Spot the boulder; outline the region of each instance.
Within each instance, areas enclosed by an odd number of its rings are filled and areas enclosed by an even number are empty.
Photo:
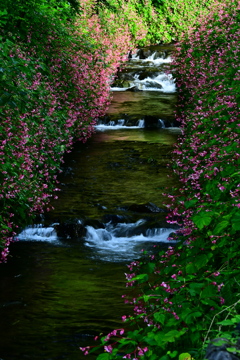
[[[158,206],[150,202],[149,203],[143,204],[133,204],[128,207],[128,210],[131,211],[141,213],[157,213],[166,212],[166,210],[158,207]]]
[[[103,221],[105,223],[107,223],[111,222],[113,224],[123,223],[128,222],[128,220],[126,216],[113,214],[106,214],[105,216],[104,214]]]
[[[125,91],[138,92],[136,91],[141,91],[137,86],[133,86],[129,88]]]
[[[156,116],[145,116],[145,128],[146,128],[152,129],[159,128],[159,120],[158,122],[159,118]]]
[[[85,234],[85,230],[84,225],[82,220],[76,219],[70,219],[55,226],[55,231],[56,229],[57,234],[60,238],[73,239],[79,238],[83,236]]]
[[[152,51],[150,49],[146,48],[141,48],[143,49],[139,49],[137,52],[137,57],[138,55],[140,59],[145,59],[149,57],[150,55],[151,57]]]
[[[162,85],[159,83],[153,80],[151,81],[152,80],[147,80],[145,83],[145,87],[148,88],[162,89]]]

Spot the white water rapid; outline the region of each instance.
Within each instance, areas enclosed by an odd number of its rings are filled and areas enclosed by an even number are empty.
[[[169,52],[159,48],[157,52],[152,49],[145,48],[144,50],[139,49],[124,65],[122,69],[117,74],[111,88],[112,94],[112,102],[105,116],[97,120],[96,130],[104,131],[107,130],[127,130],[143,128],[150,129],[159,129],[170,128],[178,126],[174,117],[173,108],[176,101],[176,84],[170,70],[170,64],[172,60]]]
[[[99,130],[112,130],[129,129],[135,129],[144,128],[145,122],[145,120],[143,119],[138,120],[136,126],[130,126],[126,125],[126,120],[124,119],[118,119],[116,123],[113,121],[109,121],[109,123],[105,124],[101,124],[101,123],[95,126],[96,129]]]
[[[58,239],[56,231],[54,227],[52,226],[48,227],[44,227],[40,224],[36,225],[32,227],[28,226],[21,232],[16,236],[16,240],[27,241],[45,241],[49,242],[54,243],[58,242]]]
[[[177,241],[168,240],[169,235],[175,231],[170,228],[158,228],[148,229],[145,231],[139,231],[139,227],[145,223],[145,220],[139,220],[134,223],[123,223],[113,224],[110,222],[105,224],[105,228],[100,228],[96,229],[91,226],[86,226],[86,233],[84,240],[79,238],[79,242],[84,241],[84,245],[94,250],[92,253],[94,258],[99,258],[105,261],[112,261],[116,262],[121,261],[130,261],[140,257],[142,248],[143,250],[147,245],[151,245],[157,243],[165,243],[171,245]],[[66,239],[61,239],[57,234],[55,227],[56,223],[52,226],[44,227],[41,224],[25,228],[15,239],[21,241],[47,242],[60,246],[66,246]],[[68,240],[68,244],[71,245],[71,240]]]
[[[132,88],[136,91],[158,91],[164,93],[176,93],[176,86],[172,74],[166,72],[161,65],[169,64],[173,61],[169,55],[167,58],[157,57],[157,52],[154,52],[145,59],[140,59],[139,55],[134,55],[129,61],[129,67],[135,68],[135,73],[133,76],[132,80],[129,81],[129,87],[111,87],[111,91],[126,91]],[[140,76],[141,72],[147,67],[152,71],[146,72],[146,76]],[[149,72],[149,76],[147,75]]]
[[[146,246],[158,243],[165,243],[171,245],[177,241],[168,240],[169,235],[175,231],[173,229],[165,228],[160,228],[148,229],[145,234],[142,233],[138,234],[137,228],[146,221],[140,220],[135,223],[119,223],[115,225],[111,223],[106,224],[106,229],[95,229],[91,226],[87,226],[87,231],[85,239],[85,245],[95,249],[95,253],[98,253],[102,259],[110,261],[129,260],[139,258],[142,249],[146,248]]]

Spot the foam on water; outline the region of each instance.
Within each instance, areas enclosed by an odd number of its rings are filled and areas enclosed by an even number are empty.
[[[54,242],[58,242],[58,239],[56,231],[54,227],[44,227],[40,224],[32,227],[27,227],[19,234],[16,237],[17,240],[26,241],[41,241]]]
[[[143,119],[139,120],[136,126],[129,126],[125,125],[125,120],[123,119],[119,119],[116,124],[112,121],[111,121],[107,124],[101,124],[95,125],[95,129],[100,130],[98,131],[111,130],[130,129],[135,129],[144,128],[145,122]]]
[[[140,220],[134,223],[123,223],[113,224],[110,222],[105,224],[105,228],[100,228],[96,229],[91,226],[86,226],[85,246],[92,249],[92,257],[107,261],[112,261],[116,262],[121,261],[129,261],[141,257],[141,249],[148,244],[165,243],[171,245],[177,241],[168,240],[169,235],[175,231],[173,229],[165,228],[159,228],[147,229],[144,233],[139,233],[138,228],[146,222],[145,220]],[[40,224],[32,227],[26,227],[15,239],[20,241],[47,242],[53,245],[61,245],[66,246],[66,242],[62,242],[58,237],[54,226],[45,227]],[[67,245],[72,245],[69,241]]]
[[[157,73],[156,77],[148,77],[139,81],[139,74],[135,74],[135,80],[130,82],[130,87],[111,87],[111,91],[125,91],[131,88],[137,87],[135,88],[142,91],[158,91],[164,93],[176,93],[176,86],[173,78],[171,74],[167,74],[163,71],[161,74]],[[166,58],[155,58],[156,54],[155,52],[145,59],[140,59],[138,55],[133,55],[129,63],[133,62],[138,62],[139,70],[147,67],[145,66],[156,67],[157,70],[161,64],[168,64],[172,62],[172,60],[170,56]]]
[[[140,219],[138,222],[129,224],[123,223],[115,225],[108,223],[105,229],[95,229],[91,226],[86,226],[87,232],[85,238],[85,245],[96,250],[93,252],[100,254],[105,261],[129,260],[135,258],[139,258],[141,254],[141,249],[148,243],[164,243],[170,245],[177,242],[172,240],[168,240],[169,235],[175,231],[173,229],[165,228],[156,228],[147,230],[145,236],[143,233],[134,235],[134,229],[146,221]]]
[[[155,52],[149,56],[145,59],[139,59],[141,58],[137,55],[132,55],[131,61],[140,61],[144,63],[148,62],[153,64],[154,65],[158,65],[166,63],[171,63],[172,61],[172,59],[169,55],[168,57],[164,59],[165,58],[155,58],[156,56],[156,52]]]

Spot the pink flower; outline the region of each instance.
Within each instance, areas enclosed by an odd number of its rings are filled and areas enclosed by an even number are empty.
[[[111,345],[106,345],[105,347],[104,345],[104,350],[109,353],[112,353],[112,349],[113,350]]]

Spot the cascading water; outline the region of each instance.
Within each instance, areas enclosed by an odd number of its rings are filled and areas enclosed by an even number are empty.
[[[135,92],[137,90],[159,91],[163,93],[175,93],[176,91],[175,81],[170,73],[166,73],[167,68],[161,65],[171,64],[172,60],[170,56],[165,59],[160,57],[159,59],[156,54],[158,53],[154,52],[145,59],[140,59],[140,57],[136,55],[130,59],[125,68],[125,73],[119,74],[118,79],[114,84],[121,84],[121,86],[112,86],[111,91],[127,91],[130,89],[134,88]],[[126,87],[122,86],[125,84],[118,80],[121,78],[129,80],[128,81],[130,85]],[[131,71],[134,66],[135,71]],[[146,71],[146,67],[148,68]]]
[[[166,222],[166,208],[162,205],[166,199],[163,194],[170,187],[177,187],[176,180],[170,176],[172,171],[166,166],[171,160],[171,150],[179,132],[174,117],[173,107],[176,102],[175,84],[170,74],[165,75],[171,60],[168,48],[160,46],[157,50],[145,49],[132,56],[129,62],[115,81],[112,90],[113,99],[106,116],[97,120],[96,133],[86,144],[76,144],[71,154],[66,155],[59,181],[59,199],[51,202],[56,209],[45,214],[41,224],[27,227],[18,233],[18,241],[11,245],[8,263],[0,266],[0,358],[7,360],[29,359],[34,360],[73,360],[86,359],[79,349],[80,346],[94,345],[94,336],[122,327],[121,315],[131,312],[123,302],[121,296],[126,293],[125,280],[126,264],[141,257],[142,248],[154,252],[153,244],[165,248],[175,242],[167,239],[174,230]],[[97,356],[89,354],[88,359],[93,360]]]
[[[161,128],[165,128],[165,124],[163,120],[162,119],[158,119],[159,125]]]
[[[150,244],[163,243],[171,244],[176,242],[168,240],[168,236],[175,230],[167,228],[152,229],[147,231],[146,234],[133,234],[136,232],[138,225],[145,221],[140,219],[138,222],[130,224],[120,224],[114,225],[111,223],[106,224],[106,229],[95,229],[90,226],[87,227],[87,231],[85,239],[87,246],[94,248],[101,258],[107,261],[130,261],[133,259],[138,259],[141,255],[141,250]]]
[[[144,120],[144,127],[149,128],[168,128],[179,127],[174,118],[173,107],[176,101],[176,87],[174,79],[170,71],[169,66],[172,60],[170,55],[166,52],[158,51],[148,51],[146,56],[142,55],[141,48],[128,62],[122,71],[119,72],[111,88],[113,95],[113,99],[106,116],[99,120],[96,129],[103,131],[105,129],[117,129],[123,128],[134,129],[142,126],[143,122],[138,121]],[[161,118],[161,123],[157,120]]]
[[[130,262],[134,259],[138,259],[141,255],[141,248],[158,243],[164,244],[162,243],[171,244],[176,242],[167,238],[175,230],[171,228],[157,228],[147,229],[145,225],[144,230],[142,225],[146,224],[147,220],[141,219],[133,223],[118,223],[116,224],[111,222],[101,225],[104,227],[98,228],[87,225],[84,229],[85,236],[83,237],[84,241],[84,245],[90,248],[94,251],[93,257],[106,261],[115,262]],[[23,241],[37,242],[42,241],[51,243],[53,245],[62,246],[66,246],[65,241],[60,238],[57,234],[56,228],[60,225],[58,223],[48,227],[44,227],[40,224],[32,227],[28,227],[21,232],[17,237],[18,240]]]
[[[55,244],[58,240],[57,234],[55,229],[53,226],[45,227],[41,224],[31,227],[30,226],[26,228],[20,233],[18,235],[15,240],[24,241],[42,241],[55,242]]]

